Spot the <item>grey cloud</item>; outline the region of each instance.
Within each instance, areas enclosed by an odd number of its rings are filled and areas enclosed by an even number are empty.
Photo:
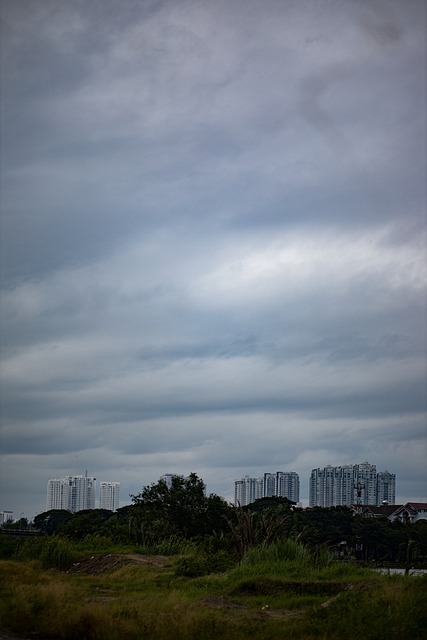
[[[287,467],[299,472],[306,501],[309,467],[369,460],[397,472],[400,496],[422,498],[421,444],[425,441],[425,185],[424,114],[425,39],[422,26],[423,2],[331,2],[253,2],[120,2],[6,2],[2,27],[2,215],[1,252],[2,426],[3,508],[27,509],[25,485],[17,482],[17,469],[25,468],[26,483],[39,485],[30,505],[38,501],[43,509],[46,476],[90,470],[100,478],[123,481],[123,499],[166,472],[200,471],[211,489],[232,498],[234,476]]]

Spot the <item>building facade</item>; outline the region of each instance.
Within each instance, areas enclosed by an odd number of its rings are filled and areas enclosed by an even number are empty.
[[[297,503],[299,502],[300,489],[300,484],[299,475],[295,472],[282,472],[278,471],[276,474],[276,491],[275,495],[279,497],[285,497],[294,502]]]
[[[119,508],[120,502],[119,503],[120,493],[120,482],[111,482],[101,481],[99,488],[99,508],[111,511],[115,511]]]
[[[298,473],[292,472],[278,472],[274,473],[266,472],[263,477],[253,478],[247,476],[235,481],[235,494],[234,505],[246,506],[256,500],[265,497],[285,497],[295,502],[299,502],[299,491],[300,485]]]
[[[68,509],[68,506],[63,506],[67,503],[68,495],[67,493],[67,498],[64,498],[64,494],[67,490],[67,484],[65,478],[60,478],[58,479],[49,479],[47,486],[46,511],[53,510]]]
[[[396,478],[395,474],[390,473],[390,472],[386,470],[377,474],[376,487],[377,498],[378,504],[387,503],[391,505],[395,505]]]
[[[395,503],[395,475],[386,471],[377,473],[375,465],[366,462],[359,464],[334,467],[330,465],[325,467],[312,470],[309,483],[309,506],[329,507],[342,505],[349,506],[353,504],[368,505],[380,505],[385,500],[391,504]]]
[[[262,477],[253,478],[246,476],[241,479],[235,481],[235,495],[234,504],[236,505],[245,506],[263,497],[263,490],[264,482]]]
[[[14,513],[11,511],[1,511],[0,514],[0,527],[6,524],[11,524],[14,520]]]
[[[56,479],[49,479],[47,486],[46,510],[59,509],[64,509],[73,512],[95,508],[95,496],[96,478],[80,475],[82,476],[66,476]]]

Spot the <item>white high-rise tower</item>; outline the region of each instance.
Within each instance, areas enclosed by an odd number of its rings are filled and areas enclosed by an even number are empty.
[[[377,473],[375,465],[365,462],[360,464],[335,467],[329,465],[323,468],[313,469],[310,478],[310,492],[309,505],[325,507],[356,504],[371,505],[380,505],[384,500],[391,504],[395,504],[395,475],[387,471]]]
[[[100,509],[103,509],[111,511],[116,511],[119,507],[120,482],[100,482]]]
[[[56,479],[48,480],[47,491],[46,510],[57,509],[64,509],[73,512],[84,510],[95,509],[95,494],[96,478],[80,475],[82,476],[67,476]]]
[[[381,505],[382,503],[386,502],[391,505],[395,504],[395,484],[396,478],[395,474],[388,472],[390,471],[385,470],[377,473],[377,487],[376,491],[377,497],[377,506]]]

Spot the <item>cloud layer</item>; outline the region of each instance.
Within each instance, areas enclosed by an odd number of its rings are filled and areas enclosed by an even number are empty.
[[[426,500],[426,289],[425,8],[423,2],[315,1],[113,2],[4,0],[2,30],[2,299],[1,310],[2,488],[0,508],[33,514],[44,510],[47,479],[87,471],[101,480],[122,481],[122,502],[164,473],[197,471],[211,490],[231,500],[237,476],[290,469],[300,473],[302,500],[308,500],[308,475],[313,467],[368,461],[396,473],[398,500]]]

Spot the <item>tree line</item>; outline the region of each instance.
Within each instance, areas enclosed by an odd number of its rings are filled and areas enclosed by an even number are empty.
[[[427,520],[422,520],[414,524],[397,521],[391,522],[385,517],[364,517],[357,515],[348,507],[315,507],[307,509],[298,508],[292,501],[280,497],[262,498],[244,507],[234,507],[216,494],[206,495],[204,482],[193,472],[188,478],[173,476],[170,487],[162,480],[147,486],[138,494],[130,496],[133,503],[114,512],[98,509],[73,513],[62,510],[50,510],[34,517],[34,526],[46,535],[60,535],[72,540],[81,540],[88,536],[96,536],[108,539],[113,544],[132,544],[152,548],[168,540],[192,541],[205,544],[210,551],[223,551],[241,557],[252,547],[277,541],[284,538],[294,538],[312,549],[329,550],[337,557],[359,559],[364,561],[397,562],[405,563],[420,560],[427,560]]]

